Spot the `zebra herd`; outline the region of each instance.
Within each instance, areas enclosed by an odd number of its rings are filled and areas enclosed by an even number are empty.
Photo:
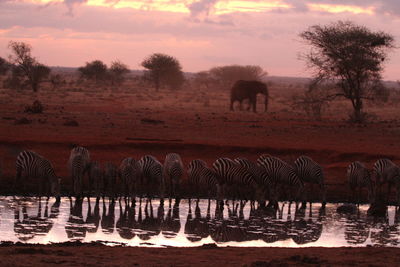
[[[205,161],[198,159],[193,160],[188,164],[186,173],[182,159],[178,153],[167,153],[163,164],[153,156],[145,155],[139,161],[131,157],[123,159],[119,167],[110,162],[105,163],[103,169],[99,162],[91,160],[89,151],[83,147],[77,146],[71,150],[68,165],[72,183],[71,194],[79,198],[85,194],[99,198],[107,196],[113,198],[120,196],[133,200],[137,197],[150,199],[156,195],[162,200],[166,197],[180,199],[185,191],[187,196],[215,198],[218,202],[222,204],[223,199],[238,199],[251,200],[253,206],[256,200],[263,207],[268,199],[268,206],[276,208],[279,199],[285,198],[293,201],[306,203],[312,196],[307,196],[306,185],[312,189],[318,185],[319,198],[324,208],[326,200],[326,186],[323,168],[308,156],[300,156],[291,164],[268,154],[261,155],[255,162],[244,158],[237,158],[233,160],[228,158],[219,158],[209,167]],[[379,159],[371,171],[362,163],[357,161],[350,164],[347,169],[347,175],[350,188],[358,202],[362,187],[367,187],[369,201],[373,202],[380,193],[383,184],[388,184],[387,198],[390,193],[391,186],[395,183],[397,191],[397,200],[400,204],[400,168],[394,163],[388,159]],[[50,162],[33,151],[23,151],[18,155],[16,163],[16,185],[23,190],[26,178],[36,179],[39,187],[39,195],[43,195],[60,197],[60,187],[61,179],[57,177]],[[84,190],[84,180],[87,175],[88,187]],[[316,191],[308,190],[315,196]]]

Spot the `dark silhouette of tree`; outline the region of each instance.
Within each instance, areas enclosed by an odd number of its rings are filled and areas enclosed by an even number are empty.
[[[252,80],[261,81],[262,78],[268,74],[259,66],[253,65],[248,65],[244,66],[240,65],[229,65],[227,66],[223,66],[215,67],[209,70],[209,72],[213,80],[219,82],[218,86],[222,89],[231,88],[236,81],[241,80],[248,80],[246,81]]]
[[[7,73],[11,67],[11,66],[4,58],[0,57],[0,76],[7,74]]]
[[[154,53],[147,58],[140,64],[147,69],[145,74],[146,78],[153,82],[157,92],[161,86],[165,85],[171,88],[179,88],[183,85],[184,81],[184,76],[182,71],[182,67],[177,59],[171,56],[159,53]]]
[[[324,26],[315,25],[300,34],[300,37],[308,44],[312,46],[311,51],[303,56],[309,68],[314,70],[314,84],[326,83],[327,81],[334,82],[337,86],[338,91],[329,98],[343,97],[351,101],[354,111],[352,117],[353,122],[362,122],[365,118],[363,111],[363,100],[367,99],[372,100],[384,89],[381,80],[381,73],[383,70],[383,63],[386,59],[388,50],[394,48],[394,38],[389,34],[382,32],[374,32],[363,26],[357,25],[351,22],[346,22],[341,21]]]
[[[116,84],[120,84],[123,83],[126,78],[125,76],[130,72],[127,65],[118,60],[112,62],[108,72],[109,72],[109,77],[112,85]]]
[[[30,86],[34,92],[38,91],[40,83],[45,82],[49,75],[51,71],[48,67],[38,62],[31,54],[32,49],[30,45],[26,43],[22,42],[18,42],[10,41],[9,46],[13,53],[9,56],[9,60],[12,65],[12,71],[11,76],[6,83],[9,87],[13,88],[17,87],[22,88],[28,86]]]
[[[80,72],[81,78],[88,80],[93,81],[97,83],[101,81],[103,81],[107,79],[107,65],[102,62],[103,61],[97,60],[95,60],[91,62],[86,62],[86,65],[77,69]]]

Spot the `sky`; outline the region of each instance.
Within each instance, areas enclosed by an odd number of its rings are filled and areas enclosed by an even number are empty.
[[[299,33],[316,24],[324,25],[341,20],[349,20],[368,27],[372,30],[382,30],[395,36],[397,47],[400,43],[400,0],[214,0],[11,0],[0,0],[0,57],[6,57],[10,52],[7,46],[10,40],[27,42],[33,46],[32,54],[42,63],[52,66],[78,67],[98,58],[108,64],[117,59],[125,63],[132,69],[141,69],[140,62],[152,53],[164,53],[176,57],[181,63],[184,71],[195,72],[209,69],[216,66],[235,64],[261,66],[272,76],[284,76],[307,77],[311,75],[300,55],[310,49],[299,37]],[[395,49],[389,55],[390,60],[385,64],[384,78],[390,80],[400,80],[400,49]]]

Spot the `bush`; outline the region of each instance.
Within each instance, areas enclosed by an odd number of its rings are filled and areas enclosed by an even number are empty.
[[[43,113],[44,108],[41,102],[37,100],[35,100],[31,106],[26,106],[24,112],[27,113],[31,113],[36,114]]]

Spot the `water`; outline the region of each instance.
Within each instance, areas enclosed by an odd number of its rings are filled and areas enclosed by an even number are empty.
[[[86,242],[99,241],[110,245],[123,244],[130,246],[149,246],[160,247],[169,246],[184,247],[199,246],[210,243],[215,243],[219,246],[290,247],[304,247],[319,246],[323,247],[360,246],[372,245],[398,247],[400,230],[394,207],[388,207],[388,217],[380,220],[372,220],[366,216],[367,206],[360,206],[359,212],[352,214],[339,214],[335,211],[340,204],[327,204],[324,214],[320,210],[320,205],[316,204],[302,212],[295,213],[294,204],[289,211],[287,202],[283,207],[283,212],[275,216],[261,211],[251,211],[249,202],[242,211],[225,207],[223,215],[215,213],[215,202],[211,200],[210,213],[207,212],[208,200],[201,200],[197,208],[193,200],[190,214],[188,200],[181,200],[179,207],[168,208],[168,200],[162,207],[157,199],[152,201],[152,209],[148,206],[147,211],[144,203],[139,207],[138,201],[134,208],[118,202],[100,201],[96,204],[96,200],[92,198],[89,206],[87,199],[81,203],[72,201],[72,207],[69,198],[63,198],[58,205],[52,197],[47,204],[45,200],[40,201],[34,198],[0,197],[0,225],[1,241],[5,241],[46,244],[69,241],[79,241]]]

